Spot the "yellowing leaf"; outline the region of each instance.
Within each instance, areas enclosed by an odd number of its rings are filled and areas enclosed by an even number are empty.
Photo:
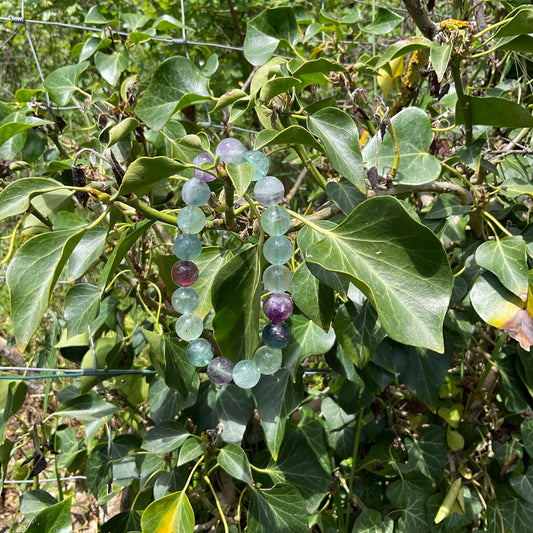
[[[170,494],[151,503],[144,511],[141,520],[142,533],[194,533],[194,513],[186,494],[182,491]]]

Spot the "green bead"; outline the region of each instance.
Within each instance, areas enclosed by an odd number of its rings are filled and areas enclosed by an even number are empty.
[[[182,314],[187,314],[192,313],[198,308],[200,301],[199,295],[196,290],[191,287],[181,287],[175,291],[172,296],[172,305],[176,311]]]
[[[179,213],[177,217],[177,226],[185,233],[195,234],[200,232],[205,227],[206,219],[204,212],[199,207],[193,206],[185,206]]]
[[[199,339],[192,340],[187,347],[186,354],[188,361],[195,366],[202,367],[208,365],[214,356],[214,351],[210,342],[202,338],[197,338]]]
[[[246,389],[254,387],[258,382],[261,375],[254,361],[250,360],[241,360],[235,364],[232,373],[233,380],[236,385],[242,388]]]
[[[269,163],[268,159],[264,153],[260,151],[252,150],[245,153],[244,161],[250,163],[253,169],[252,181],[256,181],[266,176],[268,172],[269,168]]]
[[[281,181],[275,177],[271,176],[266,176],[266,177],[259,179],[254,186],[254,191],[255,199],[263,206],[267,207],[279,204],[282,202],[284,195],[284,187]]]
[[[289,290],[292,280],[292,275],[290,270],[285,265],[271,265],[264,270],[263,277],[263,283],[266,290],[275,293],[283,293]]]
[[[183,260],[192,261],[200,255],[202,250],[202,243],[194,234],[184,233],[177,237],[174,243],[173,248],[174,253],[178,258]]]
[[[291,241],[287,238],[283,236],[275,236],[268,239],[263,246],[263,255],[268,262],[274,265],[281,265],[289,261],[292,257],[293,249]]]
[[[187,205],[200,206],[206,203],[210,197],[210,188],[205,182],[198,178],[191,178],[183,185],[182,192],[182,199]]]
[[[203,330],[203,321],[199,316],[189,313],[190,314],[185,314],[178,318],[175,326],[177,335],[183,340],[190,341],[198,338],[201,334]]]
[[[253,356],[253,360],[261,374],[270,375],[274,374],[280,368],[282,361],[282,354],[281,350],[271,348],[267,346],[262,346],[257,349]]]
[[[284,207],[277,205],[268,208],[262,215],[260,221],[262,227],[264,231],[272,236],[279,236],[285,234],[288,230],[290,228],[291,220],[289,213]]]

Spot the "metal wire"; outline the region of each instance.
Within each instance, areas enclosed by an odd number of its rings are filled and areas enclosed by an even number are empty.
[[[3,483],[4,485],[9,484],[34,484],[35,478],[30,480],[5,480]],[[88,478],[85,476],[69,476],[67,477],[59,477],[59,481],[81,480],[85,480]],[[58,479],[56,478],[45,478],[41,479],[37,478],[37,483],[46,483],[50,482],[53,483],[57,483]]]

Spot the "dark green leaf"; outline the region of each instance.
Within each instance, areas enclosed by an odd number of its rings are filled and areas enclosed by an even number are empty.
[[[388,487],[386,492],[388,497],[396,508],[403,511],[403,515],[398,522],[399,531],[403,533],[418,533],[430,531],[426,516],[425,504],[428,496],[419,483],[401,480],[395,482]]]
[[[64,318],[66,323],[68,335],[69,338],[83,333],[98,314],[100,301],[100,291],[96,286],[86,283],[73,285],[69,290],[65,298]]]
[[[33,519],[26,530],[27,533],[41,533],[45,532],[56,533],[72,533],[72,523],[70,511],[71,507],[71,498],[67,498],[61,502],[51,505],[37,514]]]
[[[115,86],[119,80],[121,73],[129,66],[129,57],[127,52],[124,50],[110,54],[106,54],[101,52],[97,52],[94,59],[96,68],[100,74],[110,85]]]
[[[452,49],[453,48],[451,44],[438,43],[432,43],[430,50],[430,57],[431,63],[437,75],[438,80],[441,81],[448,67],[451,55]]]
[[[102,227],[96,227],[84,233],[81,239],[72,252],[67,262],[67,280],[74,281],[82,277],[91,265],[98,259],[105,249],[107,229]]]
[[[326,185],[326,194],[335,202],[345,215],[348,215],[359,204],[366,199],[366,194],[364,194],[352,183],[346,179],[342,178],[338,181],[329,181]]]
[[[11,297],[11,315],[18,347],[23,351],[39,325],[42,317],[47,309],[50,296],[56,282],[72,251],[81,239],[83,231],[76,233],[70,230],[63,230],[38,235],[29,240],[17,250],[8,268],[6,278]]]
[[[396,198],[382,196],[369,199],[362,203],[334,230],[323,230],[324,238],[304,251],[306,262],[318,264],[326,269],[343,274],[362,290],[376,308],[383,328],[394,339],[403,343],[443,351],[442,326],[452,289],[452,278],[448,262],[441,243],[431,231],[413,219]]]
[[[179,448],[187,439],[190,435],[182,425],[174,421],[167,421],[157,425],[147,433],[142,446],[145,449],[155,454],[163,454],[171,452]]]
[[[209,88],[209,78],[206,78],[190,60],[181,56],[176,56],[166,60],[158,66],[146,91],[135,110],[137,114],[151,129],[159,130],[165,126],[175,112],[193,104],[211,99]]]
[[[229,162],[226,166],[227,172],[233,184],[238,195],[242,197],[246,193],[249,186],[252,180],[253,170],[252,166],[248,163],[244,163],[237,165]]]
[[[281,131],[270,129],[265,129],[259,132],[255,139],[254,148],[256,150],[275,145],[284,145],[301,144],[310,146],[320,152],[322,152],[323,148],[309,132],[304,128],[298,125],[294,125],[286,128]]]
[[[309,532],[304,500],[296,488],[288,484],[281,483],[270,489],[264,490],[253,487],[248,515],[248,532],[253,533],[271,533],[275,531],[281,533],[305,533]]]
[[[329,455],[326,443],[324,423],[317,413],[308,407],[303,406],[300,411],[300,418],[298,422],[298,433],[306,442],[325,472],[330,474],[332,470],[332,462]]]
[[[400,24],[403,20],[401,16],[384,7],[378,6],[374,15],[371,23],[365,26],[361,27],[361,31],[375,35],[381,35],[390,32]]]
[[[10,122],[6,122],[0,125],[0,148],[9,139],[24,131],[41,125],[52,124],[52,122],[50,121],[30,116],[28,117],[23,116],[15,121]]]
[[[531,502],[526,501],[504,484],[499,482],[495,487],[496,498],[488,502],[488,506],[485,523],[488,533],[500,533],[503,531],[517,533],[528,533],[531,529]]]
[[[177,465],[178,467],[190,461],[197,459],[204,452],[206,448],[206,444],[194,437],[190,437],[183,444],[180,449]]]
[[[63,106],[68,104],[74,91],[79,90],[77,83],[79,76],[89,67],[89,62],[84,61],[79,64],[58,68],[47,76],[43,83],[51,98],[57,104]]]
[[[466,100],[473,125],[480,125],[515,128],[520,127],[533,127],[533,117],[527,109],[519,104],[506,98],[492,97],[486,97],[465,96]],[[460,102],[458,102],[455,111],[455,119],[456,125],[464,125],[465,121],[462,108]]]
[[[120,410],[116,406],[101,399],[92,391],[68,400],[61,405],[60,409],[56,411],[57,415],[64,418],[75,418],[88,421],[95,420],[100,420]]]
[[[236,255],[221,267],[215,276],[212,286],[211,295],[215,316],[212,322],[215,337],[223,355],[235,361],[246,358],[251,357],[259,343],[258,332],[259,326],[260,295],[262,287],[261,279],[262,263],[261,247],[253,246]]]
[[[21,511],[25,516],[27,520],[32,520],[35,515],[41,511],[57,503],[57,499],[48,492],[38,489],[34,490],[30,490],[23,493],[20,499]]]
[[[384,519],[379,511],[372,509],[365,509],[357,518],[351,533],[394,533],[394,523],[387,515]]]
[[[296,90],[300,89],[302,83],[299,79],[292,77],[276,77],[266,82],[261,88],[259,92],[259,103],[265,103],[277,96],[283,93],[287,93],[291,94],[293,90]]]
[[[432,47],[432,41],[421,36],[418,36],[400,40],[396,42],[389,47],[382,56],[380,60],[376,64],[376,68],[381,68],[392,60],[415,51]]]
[[[252,474],[249,462],[245,452],[241,447],[235,444],[226,444],[219,453],[217,459],[220,466],[231,476],[247,483],[253,483]]]
[[[107,147],[109,148],[124,138],[137,128],[139,124],[139,121],[132,117],[128,117],[120,122],[109,130],[108,135]]]
[[[402,472],[406,474],[415,472],[436,481],[440,479],[444,471],[446,464],[447,453],[446,436],[444,431],[440,426],[434,425],[430,425],[422,428],[419,432],[418,438],[414,439],[406,438],[405,443],[406,449],[409,456],[408,462],[400,467]]]
[[[327,107],[321,109],[308,118],[308,129],[315,135],[320,138],[324,145],[332,166],[362,192],[366,191],[364,167],[360,150],[358,129],[355,123],[348,114],[338,108]]]
[[[141,531],[141,516],[139,512],[135,510],[122,512],[114,516],[101,525],[100,530],[101,533],[132,533]]]
[[[530,6],[520,6],[507,15],[505,19],[506,23],[501,26],[494,35],[495,38],[518,35],[526,35],[532,33],[533,21],[533,8]]]

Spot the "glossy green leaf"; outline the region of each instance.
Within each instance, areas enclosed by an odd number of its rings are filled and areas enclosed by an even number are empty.
[[[525,449],[529,456],[533,456],[533,418],[528,420],[524,420],[521,424],[520,428],[522,440]]]
[[[63,106],[68,104],[73,93],[80,88],[77,85],[79,76],[89,67],[89,62],[84,61],[79,64],[58,68],[47,76],[43,83],[51,98],[56,104]]]
[[[519,496],[510,488],[506,484],[498,483],[495,487],[495,498],[488,503],[485,522],[488,533],[499,533],[503,530],[515,533],[528,533],[531,528],[531,502],[525,500]]]
[[[175,112],[196,103],[211,100],[209,88],[209,78],[206,78],[190,60],[181,56],[175,56],[166,60],[157,67],[150,83],[143,97],[135,109],[136,114],[152,129],[159,130],[165,126]]]
[[[217,111],[226,107],[232,104],[241,99],[249,98],[246,92],[239,89],[232,89],[225,93],[218,98],[215,107],[213,108],[213,112]]]
[[[146,219],[129,227],[120,237],[118,241],[113,248],[113,250],[109,256],[106,263],[99,276],[98,285],[103,291],[109,282],[114,276],[121,262],[132,246],[149,228],[153,223],[153,221]]]
[[[56,413],[59,416],[65,418],[75,418],[88,421],[95,420],[99,420],[113,414],[119,410],[116,406],[99,398],[93,391],[87,393],[68,400],[62,404],[60,408]]]
[[[529,466],[525,473],[525,474],[513,476],[510,480],[510,483],[514,490],[528,502],[533,503],[533,467]]]
[[[11,315],[18,347],[23,351],[34,333],[39,326],[41,319],[47,309],[49,299],[55,284],[70,254],[81,238],[83,232],[74,232],[70,230],[57,231],[45,233],[34,237],[17,250],[9,265],[6,276],[11,298]]]
[[[444,430],[440,426],[434,425],[429,425],[420,429],[418,437],[413,439],[407,438],[405,440],[406,449],[409,457],[407,464],[400,466],[401,471],[406,474],[414,472],[436,481],[440,479],[444,471],[446,464],[447,453],[446,438]]]
[[[173,175],[177,175],[186,168],[183,164],[166,157],[159,156],[157,157],[140,157],[131,163],[126,171],[121,185],[119,189],[119,194],[124,195],[134,193],[140,197],[148,193],[154,186]]]
[[[497,97],[486,97],[465,96],[467,102],[472,124],[506,128],[529,127],[533,127],[533,117],[529,111],[521,105],[509,99]],[[463,125],[465,122],[463,111],[460,102],[458,102],[455,111],[455,121],[456,125]]]
[[[108,24],[110,21],[101,13],[100,9],[96,6],[92,6],[88,11],[85,16],[84,22],[87,24]]]
[[[365,26],[361,27],[361,31],[375,35],[381,35],[390,32],[395,28],[403,21],[403,17],[384,7],[378,6],[374,15],[371,23]]]
[[[85,274],[88,269],[100,256],[104,251],[106,243],[107,229],[102,227],[97,227],[85,232],[80,240],[72,252],[67,262],[67,279],[71,281],[75,281]]]
[[[441,44],[433,43],[430,49],[430,57],[431,63],[437,75],[438,81],[441,81],[448,67],[451,55],[452,49],[453,48],[451,44]]]
[[[500,50],[507,50],[519,52],[524,52],[529,53],[533,52],[533,37],[530,35],[521,35],[517,36],[504,37],[500,39],[494,48]]]
[[[357,518],[351,533],[394,533],[394,522],[387,516],[383,518],[379,511],[372,509],[365,509]]]
[[[132,117],[128,117],[120,122],[109,130],[108,135],[107,147],[110,147],[117,143],[128,135],[136,129],[139,125],[139,121]]]
[[[178,341],[170,337],[165,337],[163,343],[164,371],[164,375],[165,381],[170,388],[177,391],[185,402],[189,397],[197,389],[199,381],[198,374],[195,367],[188,362],[186,355],[186,343]]]
[[[326,193],[337,205],[346,216],[358,205],[367,198],[365,193],[362,192],[352,183],[348,179],[340,178],[339,181],[328,181],[326,185]]]
[[[298,60],[291,60],[289,67],[294,77],[299,78],[297,77],[312,73],[341,72],[345,72],[348,70],[342,64],[322,57],[320,58],[303,62]]]
[[[211,297],[215,314],[212,322],[214,335],[223,355],[235,361],[252,356],[259,343],[259,322],[260,296],[262,288],[262,262],[261,247],[253,246],[236,255],[221,267],[214,278],[211,291]]]
[[[278,456],[279,451],[285,432],[285,428],[288,416],[298,405],[302,397],[302,391],[291,379],[289,372],[285,369],[281,369],[273,375],[263,375],[258,383],[252,390],[255,399],[265,438],[269,451],[275,460]]]
[[[231,163],[227,163],[226,168],[229,176],[233,184],[238,195],[242,197],[246,193],[249,186],[252,180],[253,168],[250,164],[246,162],[238,165]]]
[[[183,444],[180,449],[179,454],[177,465],[178,467],[196,459],[204,452],[206,448],[206,444],[194,437],[189,437]]]
[[[96,69],[104,79],[106,81],[111,85],[116,85],[122,73],[129,66],[129,57],[126,51],[124,50],[110,54],[100,52],[96,52],[94,59]]]
[[[144,510],[141,520],[142,533],[193,533],[195,523],[194,512],[188,499],[184,491],[168,495],[153,502]]]
[[[43,125],[52,124],[51,121],[29,116],[28,117],[20,117],[20,120],[10,122],[6,122],[0,125],[0,147],[9,139],[22,132],[23,131]]]
[[[57,503],[57,499],[48,492],[40,489],[33,489],[35,490],[30,490],[23,493],[20,498],[21,510],[27,520],[32,520],[34,516],[43,510]]]
[[[395,181],[410,185],[427,183],[435,180],[440,176],[441,166],[438,160],[428,153],[433,137],[431,121],[428,115],[418,107],[408,107],[393,117],[391,121],[398,140],[398,147],[400,154],[400,160]],[[383,178],[392,170],[395,156],[392,136],[388,132],[382,141],[379,133],[371,139],[369,143],[363,148],[363,158],[366,168],[377,166],[379,176]]]
[[[145,449],[155,454],[163,454],[171,452],[179,448],[188,438],[189,434],[183,426],[177,422],[173,421],[167,421],[157,425],[147,433],[142,446]]]
[[[387,49],[376,64],[376,68],[380,68],[394,59],[408,54],[417,50],[426,49],[432,47],[432,41],[421,36],[412,37],[395,42]]]
[[[69,338],[83,333],[98,314],[101,294],[97,286],[86,283],[81,283],[73,286],[68,290],[65,299],[64,317],[66,324]]]
[[[115,533],[119,532],[124,533],[137,533],[141,531],[141,516],[139,512],[135,510],[130,510],[119,513],[111,518],[101,525],[100,530],[101,533]]]
[[[291,292],[294,303],[305,315],[321,328],[329,328],[334,312],[334,293],[332,289],[321,282],[312,274],[306,264],[302,263],[294,273],[291,285]]]
[[[218,464],[231,476],[234,478],[239,479],[247,483],[252,483],[253,479],[249,462],[245,452],[240,446],[233,444],[228,444],[222,448],[217,457]]]
[[[505,237],[497,241],[487,241],[477,248],[475,255],[476,264],[490,271],[497,276],[501,283],[510,291],[517,295],[524,301],[527,299],[528,285],[528,272],[526,256],[526,242],[520,237],[513,236],[511,237]]]
[[[533,23],[533,6],[520,6],[507,15],[504,20],[507,21],[497,31],[494,36],[495,38],[518,35],[526,35],[532,33]]]
[[[13,407],[13,392],[16,387],[16,382],[6,380],[0,388],[1,398],[3,401],[1,405],[0,412],[0,441],[4,442],[4,435],[7,423],[12,413]]]
[[[283,351],[285,364],[294,379],[298,367],[305,358],[310,355],[318,355],[326,353],[333,345],[335,341],[335,333],[332,327],[327,332],[312,321],[307,319],[301,315],[294,315],[288,320],[291,330],[291,338],[289,343]]]
[[[252,491],[248,516],[248,532],[253,533],[271,533],[275,531],[290,533],[305,533],[309,531],[303,498],[297,489],[288,484],[278,484],[271,489],[262,490],[254,487]]]
[[[305,128],[297,125],[293,125],[286,128],[281,131],[270,129],[261,130],[256,137],[254,144],[254,149],[259,150],[265,147],[269,147],[275,145],[286,145],[301,144],[309,146],[322,153],[323,148],[316,140]]]
[[[305,441],[324,470],[329,474],[332,470],[332,462],[328,450],[326,442],[324,423],[321,417],[314,411],[310,408],[305,406],[300,409],[300,418],[298,422],[298,433]]]
[[[276,77],[266,82],[261,88],[259,92],[259,103],[265,103],[277,96],[285,92],[292,93],[293,89],[299,89],[301,85],[301,81],[299,79],[292,77]]]
[[[37,195],[63,188],[63,185],[59,182],[50,178],[21,178],[11,183],[4,189],[0,193],[0,220],[23,213],[29,208],[31,199]]]
[[[362,203],[334,230],[325,230],[323,239],[305,250],[305,260],[348,277],[356,286],[362,290],[376,308],[382,326],[390,337],[402,343],[429,348],[439,352],[443,352],[442,326],[452,289],[452,278],[448,262],[441,243],[432,232],[411,217],[400,202],[395,198],[382,196],[372,198]]]
[[[321,140],[324,145],[331,164],[338,172],[352,183],[362,192],[366,191],[364,167],[360,150],[358,128],[350,116],[342,110],[331,107],[321,109],[309,117],[307,122],[309,130]]]
[[[300,37],[300,33],[294,12],[291,7],[279,7],[265,10],[258,15],[247,22],[247,29],[244,44],[244,56],[250,63],[257,66],[265,64],[273,55],[282,40],[292,45],[296,44]]]
[[[407,533],[415,533],[429,530],[426,514],[426,508],[425,506],[428,495],[424,490],[420,483],[414,481],[400,480],[391,484],[386,491],[387,496],[395,507],[403,512],[403,516],[398,521],[398,530]]]
[[[357,311],[353,303],[347,302],[338,308],[335,317],[334,328],[337,339],[347,354],[357,367],[362,368],[368,363],[381,341],[385,337],[385,333],[380,324],[375,309],[366,301],[361,311]]]
[[[33,519],[26,530],[27,533],[41,533],[45,532],[62,533],[72,533],[71,504],[71,498],[67,498],[61,502],[51,505],[37,514]]]

